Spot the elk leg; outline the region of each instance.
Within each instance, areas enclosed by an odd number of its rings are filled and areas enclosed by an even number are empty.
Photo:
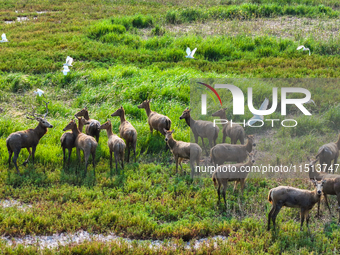
[[[35,157],[36,146],[34,147],[32,147],[32,162],[34,165]]]
[[[206,148],[205,149],[204,141],[203,137],[201,137],[202,143],[202,145],[207,155],[209,156],[209,155]],[[210,142],[209,140],[209,144],[210,146]]]
[[[306,211],[305,214],[307,227],[309,230],[309,219],[310,221],[309,211]]]
[[[80,165],[81,163],[80,150],[79,148],[76,148],[77,156],[79,160]]]
[[[178,172],[178,156],[175,156],[176,170],[176,175]]]
[[[332,174],[336,173],[335,172],[335,168],[336,170],[335,165],[336,163],[337,165],[337,156],[334,160],[333,165],[333,167]]]
[[[321,199],[320,201],[319,199],[318,204],[317,217],[320,217],[319,210],[320,212],[320,207]]]
[[[65,152],[65,148],[64,147],[62,148],[63,152],[63,163],[65,164],[66,159]]]
[[[123,170],[124,170],[124,152],[122,152],[120,156],[121,165]]]
[[[20,152],[20,148],[19,150],[14,151],[14,155],[12,161],[14,164],[16,168],[18,174],[20,175],[20,173],[18,169],[17,163],[17,159]]]
[[[222,143],[225,143],[226,139],[226,135],[223,131],[223,134]]]
[[[29,155],[27,159],[23,162],[23,165],[26,166],[26,164],[27,164],[32,153],[30,148],[28,147],[27,149],[29,153]]]
[[[306,213],[305,209],[301,208],[301,214],[300,212],[301,217],[301,221],[300,230],[301,232],[303,229],[303,224],[305,219],[305,215]]]
[[[339,212],[339,217],[338,224],[340,224],[340,192],[336,193],[336,194],[338,202],[338,209],[337,209]]]
[[[129,163],[130,150],[130,146],[131,144],[132,143],[128,142],[126,147],[127,149],[127,162]]]
[[[223,185],[223,188],[222,193],[224,201],[225,206],[225,210],[227,208],[226,205],[226,193],[227,185]]]
[[[277,204],[275,210],[272,215],[272,220],[274,228],[275,230],[276,224],[276,218],[282,207],[281,204]]]
[[[110,169],[112,169],[112,151],[110,149]]]
[[[10,150],[7,152],[9,153],[9,157],[8,162],[10,168],[10,163],[12,156],[13,152],[14,151]]]
[[[235,191],[237,187],[238,181],[236,181],[235,180],[234,185],[233,193],[235,193]]]
[[[218,192],[218,203],[217,203],[219,206],[220,202],[220,193],[221,183],[218,183],[217,194]]]
[[[84,150],[83,154],[84,152],[85,166],[85,170],[87,173],[87,169],[88,163],[89,155],[87,152],[86,154]]]
[[[195,142],[196,143],[198,144],[198,135],[194,134]]]
[[[133,146],[134,154],[134,160],[136,164],[136,142]]]
[[[328,199],[326,194],[324,194],[325,202],[330,213],[331,217],[333,216],[329,206]],[[319,206],[318,207],[318,215],[319,213]],[[320,200],[319,202],[318,206],[320,203]]]
[[[116,152],[114,152],[115,161],[116,169],[116,175],[118,172],[118,156]]]
[[[181,168],[181,172],[183,173],[182,162],[183,158],[178,158],[178,162]]]
[[[95,175],[95,152],[96,151],[92,152],[92,160],[94,172],[94,177]]]
[[[274,205],[273,205],[271,210],[268,215],[268,224],[267,229],[269,232],[270,228],[270,222],[275,211],[276,206]]]
[[[68,151],[68,155],[69,153],[68,158],[68,166],[70,163],[70,159],[72,151],[72,148],[69,148]]]
[[[240,142],[243,146],[244,144],[244,137],[242,135],[241,137],[239,137]]]
[[[243,193],[245,185],[245,179],[241,179],[240,184],[241,182],[241,192],[243,196]]]

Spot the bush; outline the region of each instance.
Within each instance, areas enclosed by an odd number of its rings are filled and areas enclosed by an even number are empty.
[[[165,33],[165,29],[161,27],[158,25],[157,25],[152,29],[151,34],[158,36],[163,36]]]
[[[140,28],[145,28],[152,27],[153,23],[152,18],[150,16],[146,16],[138,15],[132,19],[132,23],[133,27]]]
[[[89,37],[93,39],[96,39],[101,37],[109,33],[119,34],[123,34],[126,32],[126,28],[124,26],[120,25],[116,25],[103,23],[99,23],[89,28]]]

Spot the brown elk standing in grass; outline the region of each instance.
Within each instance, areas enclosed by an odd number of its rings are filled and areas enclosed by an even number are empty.
[[[309,162],[309,178],[311,179],[315,179],[319,181],[324,180],[325,182],[323,186],[323,193],[325,200],[326,205],[329,211],[331,216],[332,216],[332,214],[329,205],[327,195],[336,195],[337,197],[338,203],[338,207],[339,215],[338,224],[340,224],[340,175],[334,174],[330,174],[320,171],[322,167],[321,165],[319,169],[315,169],[315,165],[318,160],[311,160],[308,156],[307,158]],[[320,200],[318,203],[318,209],[317,216],[319,216],[320,206]]]
[[[94,138],[93,137],[80,132],[75,121],[72,119],[69,123],[63,130],[63,131],[72,130],[72,132],[76,138],[75,142],[75,146],[77,151],[77,154],[79,161],[80,164],[81,162],[80,150],[82,150],[84,154],[85,162],[85,171],[87,171],[88,161],[90,154],[92,155],[94,174],[95,176],[95,155],[98,144]]]
[[[164,128],[166,130],[170,130],[171,126],[171,121],[168,117],[153,111],[151,111],[150,106],[150,100],[146,100],[139,105],[138,104],[138,108],[144,108],[148,117],[148,123],[150,128],[150,132],[152,133],[154,129],[158,131],[163,135],[165,136]]]
[[[120,118],[121,123],[119,129],[121,138],[125,139],[128,153],[127,156],[127,162],[129,162],[130,149],[132,148],[134,152],[135,163],[136,161],[136,152],[137,136],[137,132],[130,122],[125,119],[125,112],[122,106],[120,108],[116,110],[113,114],[111,114],[112,117],[117,116],[121,117]]]
[[[235,181],[234,186],[234,193],[238,184],[236,183],[240,183],[241,187],[241,191],[243,195],[244,185],[245,187],[245,181],[249,173],[252,166],[255,162],[256,151],[255,153],[250,153],[246,152],[249,158],[247,162],[243,163],[224,165],[219,166],[215,171],[212,176],[212,179],[216,187],[218,183],[217,191],[218,195],[218,203],[220,203],[220,189],[223,184],[223,187],[222,194],[224,201],[226,207],[226,191],[228,183],[228,182]],[[231,171],[231,170],[235,170],[236,171]]]
[[[335,165],[337,162],[337,158],[339,157],[340,141],[340,133],[337,142],[333,142],[323,145],[319,148],[318,153],[315,158],[319,158],[319,161],[322,166],[324,163],[327,164],[326,170],[327,169],[328,170],[331,165],[331,161],[334,160],[333,165],[333,169],[335,169]]]
[[[48,103],[50,102],[46,102],[46,112],[42,118],[35,115],[34,111],[30,114],[33,118],[27,116],[25,117],[32,120],[36,120],[39,122],[38,126],[34,129],[30,129],[23,131],[18,131],[11,134],[9,136],[6,140],[6,143],[9,155],[9,161],[8,159],[9,167],[13,151],[14,153],[13,162],[16,168],[18,174],[20,174],[17,164],[17,159],[21,149],[26,147],[29,153],[28,158],[24,161],[23,165],[25,166],[27,164],[30,157],[32,154],[32,160],[34,165],[35,151],[40,139],[46,134],[48,128],[54,128],[46,119],[48,112]],[[30,147],[32,149],[32,153],[31,151]]]
[[[123,170],[124,168],[124,153],[126,146],[124,141],[112,132],[112,125],[110,120],[108,120],[108,121],[101,125],[99,129],[106,129],[108,138],[108,145],[110,152],[110,167],[112,170],[112,153],[114,153],[116,168],[116,173],[118,173],[118,162],[120,161]]]
[[[300,228],[301,232],[305,218],[306,218],[307,226],[308,229],[309,217],[309,212],[313,207],[320,200],[323,190],[325,181],[320,181],[312,180],[315,187],[314,191],[305,190],[287,186],[281,186],[274,188],[269,191],[268,197],[268,201],[272,204],[272,208],[268,215],[268,231],[270,228],[270,221],[272,221],[275,229],[276,224],[275,221],[278,214],[283,206],[294,208],[301,208],[301,224]]]
[[[68,149],[68,164],[70,163],[70,159],[72,151],[72,150],[75,146],[76,134],[75,135],[72,131],[68,131],[68,132],[63,133],[60,139],[63,152],[63,157],[64,165],[66,161],[66,157],[65,150]],[[83,132],[83,126],[87,124],[89,124],[90,123],[83,118],[82,117],[78,117],[78,128],[81,133]]]
[[[223,136],[222,143],[225,143],[226,139],[226,137],[230,137],[231,141],[231,144],[236,144],[238,140],[239,140],[241,144],[244,144],[245,133],[244,128],[240,125],[235,123],[231,124],[231,122],[227,120],[225,111],[226,111],[227,108],[223,108],[225,109],[221,109],[212,114],[212,116],[216,116],[221,118],[222,120],[226,120],[227,122],[227,124],[222,124],[223,128],[223,131],[222,129]]]
[[[253,150],[253,146],[257,146],[254,142],[254,139],[255,140],[253,135],[249,135],[245,137],[249,138],[248,139],[247,143],[245,145],[235,144],[230,144],[224,143],[222,144],[218,144],[211,149],[210,151],[210,155],[211,159],[214,164],[222,165],[225,161],[235,161],[239,163],[243,162],[247,157],[247,152],[250,152],[249,153]]]
[[[101,124],[100,123],[100,122],[94,119],[90,119],[87,107],[86,107],[82,109],[82,110],[75,114],[75,116],[76,118],[82,116],[88,121],[89,121],[89,124],[86,126],[85,131],[86,134],[96,138],[97,143],[99,142],[99,138],[100,132],[99,128]]]
[[[191,129],[194,135],[195,139],[195,143],[198,143],[198,137],[201,137],[202,143],[202,145],[207,155],[210,155],[205,147],[203,138],[208,138],[209,142],[209,144],[210,150],[215,144],[216,146],[216,141],[218,136],[219,130],[218,126],[214,127],[213,123],[209,121],[197,120],[193,120],[190,114],[191,109],[190,111],[187,107],[187,109],[183,111],[182,116],[181,114],[180,119],[185,119],[185,120],[187,124]]]
[[[194,164],[195,162],[197,167],[198,166],[202,152],[202,150],[198,144],[194,143],[189,143],[181,141],[176,141],[172,136],[174,130],[170,131],[164,129],[165,136],[165,140],[174,156],[176,164],[176,175],[178,171],[178,164],[180,165],[182,173],[183,171],[182,164],[181,164],[183,159],[190,159],[191,169],[191,176],[193,179],[194,171]]]

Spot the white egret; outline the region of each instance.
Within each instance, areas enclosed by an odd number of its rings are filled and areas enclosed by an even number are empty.
[[[264,118],[263,115],[254,115],[252,118],[247,121],[246,126],[250,126],[254,124],[258,121],[263,121]],[[259,110],[267,110],[269,102],[269,100],[270,99],[266,98],[265,99],[261,105]]]
[[[64,62],[64,66],[72,66],[73,58],[72,58],[68,56],[67,55],[66,62],[65,64]]]
[[[44,93],[44,91],[40,90],[42,89],[38,89],[32,93],[39,95],[39,96],[43,96],[41,95],[45,96],[43,95]]]
[[[315,102],[311,99],[305,103],[308,103],[306,104],[312,103],[316,106]]]
[[[192,56],[195,54],[195,53],[197,49],[196,47],[195,49],[191,51],[189,47],[187,47],[186,51],[187,55],[186,58],[196,59]]]
[[[64,65],[63,68],[64,68],[63,71],[62,71],[64,75],[68,75],[66,74],[71,70],[67,67],[69,66]]]
[[[6,37],[5,33],[3,33],[1,37],[2,39],[0,42],[8,42],[7,38]]]
[[[305,46],[302,45],[298,47],[297,50],[301,50],[302,49],[304,51],[309,51],[309,57],[311,53],[310,54],[310,49],[305,47]]]

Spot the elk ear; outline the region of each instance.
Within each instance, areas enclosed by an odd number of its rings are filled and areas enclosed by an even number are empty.
[[[174,133],[176,131],[174,129],[170,132]]]
[[[310,163],[311,160],[309,156],[307,156],[307,159]]]
[[[189,112],[191,112],[191,109],[189,109]]]
[[[85,106],[84,109],[87,110],[87,106]]]
[[[223,109],[226,110],[227,110],[227,106],[226,108]]]
[[[322,181],[322,183],[323,185],[326,181],[324,178]]]
[[[123,106],[121,106],[121,109],[123,109]]]

